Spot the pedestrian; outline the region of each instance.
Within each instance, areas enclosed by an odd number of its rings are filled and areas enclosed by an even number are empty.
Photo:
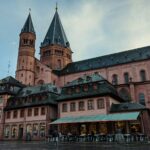
[[[53,135],[54,143],[57,147],[58,143],[58,138],[59,136],[57,130],[54,130]]]

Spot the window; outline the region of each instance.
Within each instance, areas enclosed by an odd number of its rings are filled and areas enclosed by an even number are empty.
[[[58,65],[58,69],[61,69],[61,60],[59,58],[57,61]]]
[[[20,113],[20,118],[23,118],[24,116],[24,110],[21,110]]]
[[[41,72],[40,71],[40,67],[38,65],[36,68],[37,73]]]
[[[88,91],[88,85],[84,85],[83,88],[84,91]]]
[[[17,111],[16,109],[14,112],[13,110],[13,118],[17,118],[17,114],[18,116]]]
[[[9,119],[10,119],[10,114],[11,114],[9,110],[6,115],[6,118]]]
[[[129,75],[127,71],[125,74],[124,72],[124,80],[125,84],[129,83]]]
[[[27,45],[28,43],[28,39],[24,39],[24,44]]]
[[[0,105],[3,101],[2,96],[0,96]]]
[[[79,103],[79,111],[83,111],[85,109],[84,104],[83,100],[82,102],[81,100]]]
[[[70,104],[70,111],[75,111],[76,109],[76,104],[77,103],[73,102],[71,103]]]
[[[41,109],[41,115],[45,115],[45,108],[43,106]]]
[[[39,112],[38,114],[39,110],[38,108],[34,108],[34,116],[38,116]]]
[[[2,117],[2,109],[0,109],[0,120]]]
[[[93,89],[96,90],[98,89],[98,86],[95,82],[93,85]]]
[[[144,93],[139,93],[139,103],[143,105],[145,105],[145,97]]]
[[[46,50],[48,51],[43,52],[43,55],[44,57],[49,56],[51,55],[51,51],[50,50]]]
[[[112,77],[112,83],[113,85],[117,85],[118,83],[118,75],[114,74]]]
[[[88,110],[93,110],[94,108],[94,101],[92,100],[88,100]]]
[[[62,112],[67,112],[67,105],[68,104],[64,103],[62,105]]]
[[[101,109],[105,108],[104,103],[104,99],[98,99],[97,102],[97,109]]]
[[[145,70],[141,70],[140,73],[140,77],[141,81],[146,81],[146,75]]]
[[[21,74],[21,77],[23,77],[23,74]]]
[[[75,88],[76,93],[79,93],[80,91],[80,87],[76,87],[76,90]]]
[[[32,116],[32,109],[30,107],[28,110],[28,116]]]

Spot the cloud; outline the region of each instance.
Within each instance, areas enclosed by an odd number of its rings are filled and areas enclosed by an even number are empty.
[[[93,57],[101,56],[107,54],[149,45],[150,41],[150,0],[127,0],[123,1],[117,0],[110,1],[102,0],[75,0],[67,1],[69,0],[64,0],[59,2],[59,7],[58,11],[68,39],[71,45],[73,52],[73,60],[76,61],[85,59]],[[1,58],[0,78],[5,77],[7,70],[8,61],[11,57],[11,74],[14,75],[16,66],[18,49],[19,41],[19,34],[27,17],[29,8],[32,9],[31,13],[34,26],[36,33],[36,57],[40,57],[38,56],[40,44],[43,40],[55,12],[55,0],[53,1],[46,0],[42,1],[38,0],[17,0],[11,1],[7,0],[2,2],[0,6],[1,27],[0,30],[0,42],[1,40],[0,49],[1,49],[0,54],[4,58]],[[14,11],[7,11],[12,10]]]

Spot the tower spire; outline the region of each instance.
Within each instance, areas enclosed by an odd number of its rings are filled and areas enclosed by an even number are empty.
[[[30,32],[35,34],[34,26],[33,25],[31,16],[30,11],[31,13],[31,8],[29,8],[29,14],[25,23],[21,31],[21,33],[26,32]]]
[[[55,44],[60,45],[66,47],[70,47],[70,45],[65,33],[65,32],[62,25],[61,21],[59,17],[59,15],[57,11],[58,7],[57,6],[57,2],[56,4],[56,11],[53,18],[48,30],[43,42],[41,43],[41,47],[43,47],[51,44]]]

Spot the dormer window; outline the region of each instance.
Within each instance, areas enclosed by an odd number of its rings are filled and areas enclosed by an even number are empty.
[[[95,82],[93,85],[93,89],[96,90],[98,89],[98,86]]]
[[[87,76],[86,79],[86,81],[91,81],[92,78],[89,76]]]
[[[78,83],[82,83],[83,81],[83,79],[82,78],[78,78]]]
[[[83,88],[84,91],[88,91],[88,85],[84,85]]]
[[[67,94],[70,94],[68,95],[72,94],[72,89],[70,88],[67,89]]]
[[[79,93],[80,91],[80,87],[76,87],[76,93]]]

